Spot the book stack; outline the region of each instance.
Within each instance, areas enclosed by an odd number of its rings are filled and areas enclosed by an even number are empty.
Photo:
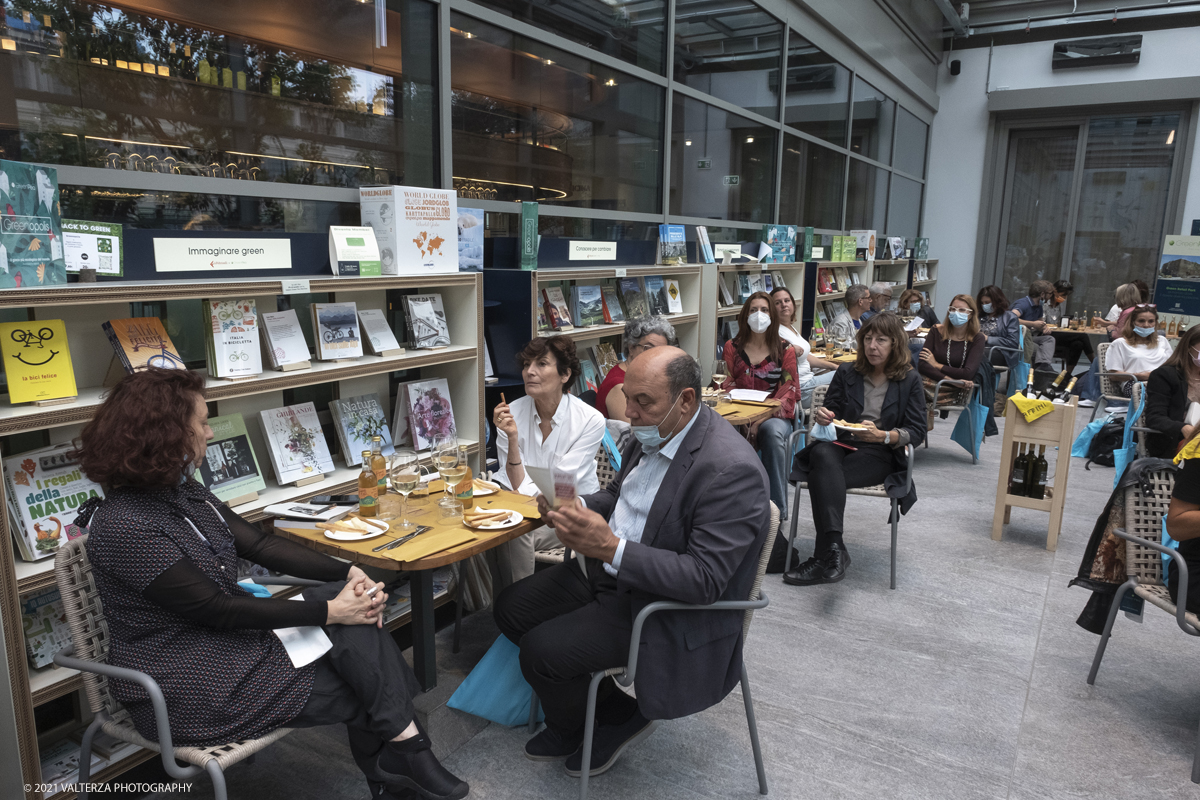
[[[407,295],[403,299],[408,340],[415,349],[431,349],[451,345],[451,340],[441,294],[437,293]]]
[[[203,307],[208,320],[205,329],[206,352],[209,374],[214,377],[229,379],[241,379],[261,374],[262,368],[258,315],[254,298],[241,300],[204,300]]]
[[[261,314],[264,346],[274,369],[285,371],[311,368],[310,353],[295,310],[289,309],[281,312],[265,312]]]
[[[265,490],[265,482],[247,432],[242,414],[225,415],[207,420],[215,436],[207,443],[205,457],[198,466],[197,479],[220,499],[233,507],[257,499],[259,492]]]
[[[27,561],[37,561],[54,555],[60,545],[83,533],[74,523],[80,505],[92,497],[105,497],[102,487],[88,478],[69,454],[73,447],[70,442],[5,458],[3,462],[10,530],[21,557]]]
[[[362,450],[372,450],[372,436],[381,436],[383,441],[382,451],[385,456],[394,453],[392,437],[386,421],[386,415],[376,392],[349,398],[332,400],[328,406],[334,422],[334,426],[344,460],[347,466],[360,466]]]
[[[314,404],[308,401],[301,404],[260,411],[260,423],[271,457],[279,485],[291,484],[302,485],[321,479],[324,475],[333,471],[334,467]]]
[[[456,431],[452,405],[447,380],[442,378],[404,382],[398,387],[393,422],[393,437],[395,447],[407,446],[419,450],[428,450],[437,436],[454,435]]]
[[[319,360],[342,360],[360,358],[363,353],[356,303],[314,303],[310,305],[317,356]]]

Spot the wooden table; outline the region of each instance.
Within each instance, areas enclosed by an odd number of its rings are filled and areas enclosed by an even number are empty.
[[[736,427],[748,426],[771,418],[782,403],[776,400],[768,400],[761,403],[754,403],[742,401],[720,401],[713,409],[730,423]]]
[[[846,352],[839,356],[834,358],[827,356],[825,351],[819,351],[815,350],[810,353],[816,357],[836,363],[853,363],[857,357],[856,353],[852,352]]]
[[[390,530],[382,536],[359,542],[341,542],[325,537],[323,531],[308,528],[288,527],[288,520],[276,520],[274,529],[277,534],[329,555],[347,560],[351,563],[410,573],[412,609],[414,671],[424,690],[436,687],[436,654],[434,636],[433,570],[465,559],[523,535],[543,525],[535,498],[503,490],[494,494],[476,497],[473,503],[484,508],[503,508],[518,511],[526,518],[518,525],[504,530],[484,531],[467,528],[460,518],[443,517],[437,503],[443,496],[441,480],[431,481],[428,496],[410,498],[407,518],[419,525],[431,525],[433,529],[396,548],[375,552],[375,548],[400,535]],[[401,496],[390,493],[380,499],[380,518],[394,524],[399,520]],[[424,550],[437,546],[437,540],[451,540],[465,533],[472,535],[473,539],[415,558],[411,556],[417,546]]]

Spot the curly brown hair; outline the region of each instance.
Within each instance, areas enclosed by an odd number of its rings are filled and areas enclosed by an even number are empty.
[[[892,342],[890,353],[884,365],[884,373],[890,381],[901,381],[912,367],[912,358],[908,343],[909,339],[900,318],[894,312],[881,312],[874,315],[864,323],[857,333],[857,355],[853,368],[862,375],[871,374],[874,370],[867,357],[864,342],[869,334],[888,336]]]
[[[517,360],[521,369],[540,358],[548,352],[555,358],[558,375],[570,377],[563,386],[564,393],[569,390],[581,373],[581,364],[577,355],[575,341],[565,336],[553,336],[547,338],[539,337],[531,340],[517,356]]]
[[[192,426],[195,398],[204,396],[205,380],[199,373],[184,369],[149,368],[127,375],[111,390],[91,421],[86,426],[75,443],[75,453],[85,474],[92,480],[106,486],[162,487],[175,485],[192,460]]]

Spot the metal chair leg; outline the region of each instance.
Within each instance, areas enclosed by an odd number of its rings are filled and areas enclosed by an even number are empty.
[[[798,482],[795,486],[795,491],[793,501],[792,519],[790,521],[788,544],[785,557],[785,565],[784,570],[785,574],[790,571],[791,565],[791,558],[798,525],[798,511],[801,491],[801,487]]]
[[[1114,596],[1105,627],[1096,651],[1093,662],[1087,681],[1088,685],[1094,685],[1098,670],[1106,648],[1122,599],[1136,585],[1136,580],[1130,579],[1120,586]]]
[[[80,747],[80,756],[78,772],[78,786],[83,787],[89,786],[90,772],[90,755],[92,751],[92,745],[95,735],[105,720],[104,715],[98,715],[88,727],[85,732]],[[82,787],[77,795],[80,800],[87,800],[89,793]]]
[[[968,425],[971,438],[971,449],[972,465],[978,465],[977,448],[977,434],[974,416],[970,408],[970,398],[968,398],[968,407],[963,413],[968,414]]]
[[[528,732],[531,734],[537,730],[538,721],[537,719],[540,706],[540,701],[536,693],[531,693],[530,709],[528,723]]]
[[[1099,408],[1099,402],[1101,401],[1096,401],[1093,406],[1091,415],[1089,418],[1089,423],[1094,420],[1097,412]]]
[[[1196,749],[1194,753],[1191,779],[1193,783],[1200,784],[1200,734],[1198,734]]]
[[[749,683],[747,668],[743,660],[742,668],[741,685],[746,712],[751,742],[759,784],[759,794],[768,795],[768,788],[752,700]]]
[[[604,670],[593,673],[589,688],[586,710],[584,738],[582,746],[582,759],[580,779],[580,800],[586,800],[591,762],[591,751],[593,742],[594,726],[598,689],[598,685],[605,676]]]
[[[896,589],[897,549],[898,541],[899,503],[898,499],[892,499],[891,530],[891,578],[890,587],[892,590]]]
[[[460,568],[458,576],[458,583],[455,601],[456,608],[452,647],[452,653],[458,653],[460,650],[460,640],[463,603],[464,570]]]
[[[227,800],[226,784],[223,773],[216,759],[212,759],[206,763],[204,769],[208,773],[213,784],[214,792],[214,800]]]

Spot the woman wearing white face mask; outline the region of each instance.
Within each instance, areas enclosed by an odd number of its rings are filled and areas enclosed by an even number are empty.
[[[771,299],[765,292],[756,292],[750,296],[739,313],[739,335],[725,344],[723,356],[729,375],[723,387],[749,389],[769,392],[769,397],[782,403],[772,418],[751,427],[748,439],[760,450],[769,480],[772,501],[786,514],[787,463],[786,440],[792,430],[797,404],[800,399],[795,350],[780,338],[777,314]]]
[[[1151,372],[1147,383],[1146,402],[1146,426],[1153,429],[1155,433],[1147,434],[1146,444],[1148,454],[1153,457],[1172,458],[1179,446],[1192,438],[1200,429],[1200,425],[1184,423],[1192,403],[1200,403],[1200,326],[1194,326],[1184,331],[1173,353],[1164,364]]]
[[[1152,371],[1164,364],[1171,355],[1172,351],[1166,337],[1157,335],[1157,308],[1151,304],[1139,304],[1133,308],[1133,312],[1127,316],[1119,338],[1110,345],[1105,360],[1105,367],[1108,372],[1122,373],[1132,376],[1119,387],[1122,396],[1130,396],[1133,380],[1146,381]]]
[[[980,332],[980,324],[974,298],[961,294],[955,296],[951,302],[946,321],[942,324],[931,328],[920,356],[919,372],[925,378],[927,395],[931,393],[934,383],[944,379],[972,382],[979,367],[986,345],[986,336]]]

